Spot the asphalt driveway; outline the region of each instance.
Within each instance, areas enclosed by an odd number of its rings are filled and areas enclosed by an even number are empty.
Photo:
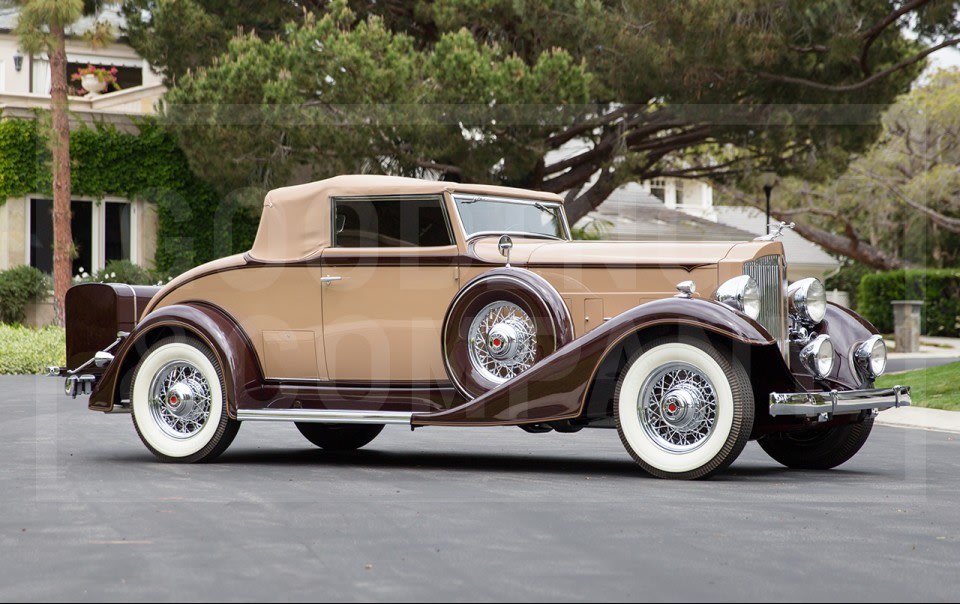
[[[187,466],[158,464],[138,440],[128,416],[104,416],[60,395],[58,379],[0,376],[0,600],[411,600],[415,601],[506,600],[957,600],[960,582],[960,435],[878,426],[863,452],[840,469],[829,472],[791,472],[772,462],[753,442],[727,473],[705,482],[668,482],[645,477],[625,453],[614,430],[586,430],[574,435],[529,435],[515,428],[410,430],[391,426],[367,449],[352,455],[331,455],[314,448],[290,425],[244,425],[236,442],[217,464]]]

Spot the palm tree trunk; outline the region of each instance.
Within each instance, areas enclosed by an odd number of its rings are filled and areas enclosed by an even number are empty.
[[[71,198],[68,103],[67,98],[67,64],[64,27],[61,25],[51,26],[50,32],[57,42],[50,57],[53,134],[52,139],[53,171],[53,220],[54,242],[53,265],[54,296],[56,323],[63,327],[65,320],[64,300],[66,292],[72,281],[73,242],[71,228]]]

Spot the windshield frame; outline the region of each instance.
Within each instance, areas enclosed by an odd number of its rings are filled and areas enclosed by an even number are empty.
[[[532,199],[527,199],[490,195],[459,193],[455,192],[451,194],[454,210],[463,229],[465,240],[469,240],[483,236],[510,234],[521,237],[525,236],[535,238],[562,241],[571,241],[572,237],[569,224],[564,209],[563,204],[555,201]],[[562,236],[558,237],[550,234],[526,231],[510,231],[506,230],[494,231],[489,230],[472,232],[468,231],[460,210],[460,204],[464,201],[468,203],[477,203],[487,201],[501,203],[508,203],[532,206],[541,205],[554,212],[561,228]]]

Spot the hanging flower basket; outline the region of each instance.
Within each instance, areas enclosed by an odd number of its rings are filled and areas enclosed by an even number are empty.
[[[121,89],[117,83],[117,67],[112,67],[109,69],[89,65],[80,69],[70,77],[74,81],[79,81],[81,86],[86,92],[94,94],[100,94],[110,87],[116,90]]]

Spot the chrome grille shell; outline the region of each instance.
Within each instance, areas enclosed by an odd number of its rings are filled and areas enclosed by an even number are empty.
[[[761,257],[751,261],[744,263],[743,271],[757,282],[761,299],[761,308],[757,321],[766,328],[777,342],[785,359],[789,359],[789,348],[786,305],[786,268],[782,256],[774,254]]]

